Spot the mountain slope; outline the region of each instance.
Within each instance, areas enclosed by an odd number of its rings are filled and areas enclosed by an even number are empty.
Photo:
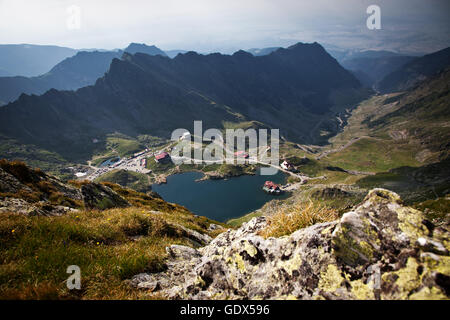
[[[450,47],[440,51],[415,59],[397,70],[387,75],[379,84],[379,90],[384,93],[390,92],[403,91],[416,85],[421,81],[429,77],[450,66]]]
[[[169,137],[173,129],[180,128],[192,129],[193,120],[204,120],[204,128],[222,128],[223,121],[239,122],[246,119],[258,120],[281,130],[281,134],[293,140],[316,141],[326,136],[318,134],[326,130],[334,133],[339,128],[336,113],[348,108],[365,94],[360,88],[359,82],[326,53],[320,45],[316,44],[298,44],[287,49],[281,49],[267,56],[255,57],[248,53],[241,51],[231,56],[216,54],[204,56],[192,52],[170,59],[166,57],[141,54],[131,55],[125,54],[122,60],[114,59],[108,72],[93,85],[74,92],[51,90],[39,97],[22,95],[18,100],[0,109],[0,132],[9,137],[13,137],[26,144],[33,144],[58,153],[70,158],[86,159],[93,150],[92,138],[103,139],[107,133],[119,132],[131,136],[142,134]]]
[[[367,176],[355,179],[356,185],[365,188],[381,187],[390,189],[400,194],[404,200],[411,204],[419,201],[434,200],[440,197],[445,198],[450,191],[450,178],[448,174],[450,158],[449,148],[450,144],[450,115],[448,104],[450,97],[450,70],[426,80],[416,87],[402,94],[377,95],[366,101],[353,111],[343,132],[332,138],[328,151],[319,156],[322,167],[333,166],[349,172],[369,172]],[[328,174],[325,170],[316,174],[322,175]]]
[[[63,60],[76,54],[77,50],[69,48],[54,46],[31,45],[27,44],[19,44],[17,45],[0,45],[0,68],[2,76],[36,76],[44,73]]]

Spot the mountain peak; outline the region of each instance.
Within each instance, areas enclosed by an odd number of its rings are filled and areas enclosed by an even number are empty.
[[[235,51],[237,52],[233,53],[233,56],[240,56],[245,57],[243,56],[249,57],[253,57],[253,55],[252,54],[248,52],[243,50],[238,50],[240,51]]]
[[[144,43],[141,44],[137,43],[130,43],[130,44],[124,51],[131,54],[140,53],[142,53],[150,55],[158,55],[167,56],[166,53],[157,47],[153,45],[149,46]]]
[[[308,43],[299,42],[293,45],[288,47],[287,49],[290,50],[294,50],[308,48],[313,48],[324,49],[318,42]]]

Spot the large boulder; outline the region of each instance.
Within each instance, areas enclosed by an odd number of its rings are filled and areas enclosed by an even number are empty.
[[[436,228],[426,220],[421,212],[403,205],[398,195],[385,189],[375,189],[370,192],[359,206],[343,215],[341,219],[333,222],[318,224],[295,232],[285,237],[264,239],[257,233],[268,224],[264,217],[255,218],[238,229],[224,232],[206,246],[199,249],[177,246],[168,247],[167,271],[155,274],[139,274],[131,279],[131,285],[146,290],[158,291],[170,298],[181,299],[391,299],[447,299],[450,294],[450,283],[449,230],[445,228]]]

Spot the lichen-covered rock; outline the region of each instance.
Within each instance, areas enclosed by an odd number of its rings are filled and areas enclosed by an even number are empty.
[[[85,208],[90,209],[98,209],[103,210],[111,208],[124,207],[130,206],[130,203],[110,188],[104,185],[96,183],[91,183],[82,185],[81,190],[82,197],[84,204]]]
[[[5,198],[4,200],[0,199],[0,213],[12,213],[25,215],[29,216],[42,215],[49,215],[43,210],[37,206],[26,201],[22,199],[12,198]]]
[[[264,239],[257,234],[267,223],[264,217],[255,218],[237,230],[229,230],[221,234],[206,246],[199,249],[177,246],[168,247],[167,270],[161,273],[136,275],[130,282],[132,286],[151,291],[159,290],[169,298],[178,299],[391,299],[447,299],[450,294],[449,229],[435,228],[426,220],[421,212],[403,205],[398,195],[385,189],[375,189],[370,192],[362,203],[352,211],[345,214],[338,221],[319,224],[297,231],[286,237]]]

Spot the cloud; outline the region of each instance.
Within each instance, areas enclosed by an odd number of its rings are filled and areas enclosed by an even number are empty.
[[[425,34],[428,40],[420,46],[430,45],[433,41],[432,47],[449,45],[450,26],[447,16],[450,8],[448,0],[376,0],[377,4],[382,8],[382,18],[383,32],[369,33],[365,29],[366,9],[374,0],[347,0],[343,1],[329,0],[231,0],[223,1],[201,0],[132,0],[128,1],[108,0],[42,0],[38,1],[12,0],[0,0],[0,43],[24,43],[55,44],[81,48],[111,48],[124,47],[131,41],[155,44],[165,49],[182,48],[204,51],[231,51],[238,48],[258,47],[290,44],[297,41],[325,41],[338,45],[367,46],[402,43],[401,31],[422,38]],[[81,10],[81,28],[72,30],[67,29],[67,8],[73,5],[79,6]]]

